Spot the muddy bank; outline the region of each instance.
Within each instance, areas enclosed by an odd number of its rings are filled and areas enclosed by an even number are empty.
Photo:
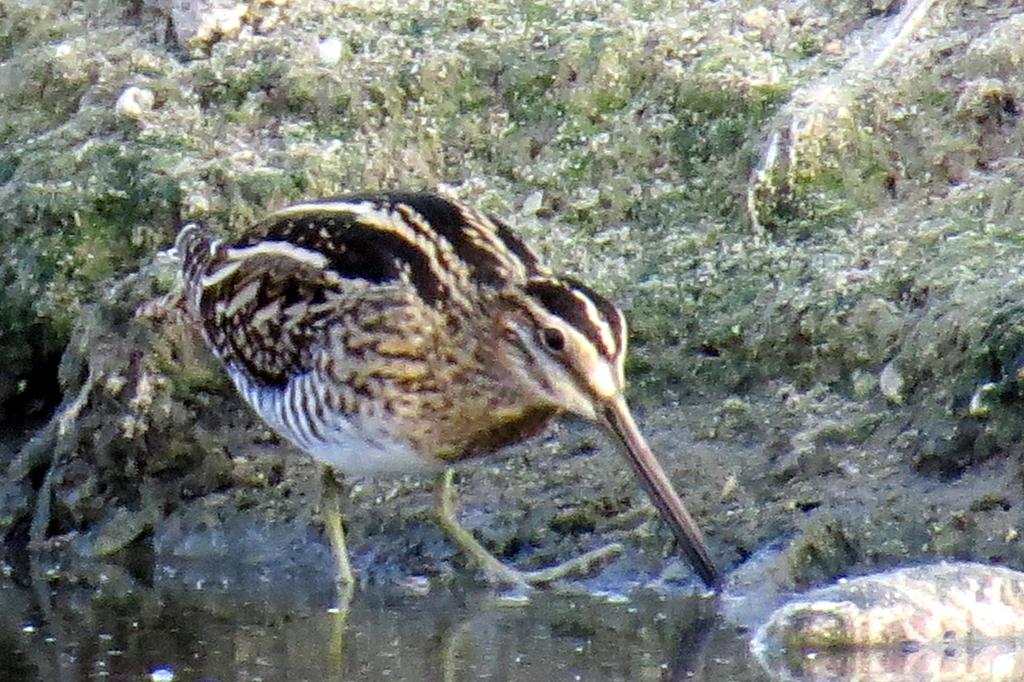
[[[318,466],[270,433],[237,398],[186,318],[153,294],[152,280],[139,275],[91,310],[62,364],[71,397],[50,432],[43,430],[15,458],[3,497],[10,552],[21,552],[28,540],[63,557],[108,558],[146,547],[157,563],[235,561],[258,572],[282,564],[326,578],[331,565],[316,511],[320,482]],[[907,435],[916,414],[912,407],[842,398],[827,389],[803,390],[787,382],[771,382],[756,391],[666,406],[642,400],[638,420],[708,536],[717,562],[731,569],[767,546],[783,548],[770,562],[776,592],[826,581],[835,576],[940,557],[965,557],[1012,565],[1023,560],[1017,538],[1020,469],[1014,457],[992,456],[950,478],[920,468],[917,441]],[[524,567],[537,567],[609,541],[622,541],[632,549],[593,580],[596,589],[688,584],[690,571],[680,560],[669,560],[673,543],[623,462],[595,427],[566,419],[545,436],[512,450],[503,458],[459,470],[465,523],[501,556]],[[392,582],[418,575],[447,580],[468,570],[432,519],[430,479],[412,478],[356,482],[347,511],[351,546],[358,575],[369,582]],[[750,579],[763,584],[764,565]]]

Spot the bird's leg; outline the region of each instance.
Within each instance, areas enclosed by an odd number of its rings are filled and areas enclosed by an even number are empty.
[[[354,579],[347,549],[340,507],[344,489],[335,476],[333,469],[329,466],[324,468],[323,477],[323,492],[321,500],[321,511],[331,549],[335,559],[336,569],[335,577],[338,584],[345,585],[354,585]]]
[[[435,510],[441,527],[458,546],[483,570],[489,582],[505,584],[527,584],[520,572],[505,565],[484,548],[466,528],[462,526],[457,517],[458,507],[452,482],[453,475],[451,469],[445,469],[439,476],[435,485]]]
[[[344,664],[345,637],[347,633],[347,623],[354,590],[353,583],[338,584],[338,601],[336,607],[327,610],[331,617],[331,630],[328,648],[330,679],[343,677]]]
[[[458,520],[458,506],[452,481],[453,471],[447,468],[438,478],[435,487],[435,509],[441,527],[449,536],[482,570],[489,583],[507,585],[542,585],[570,576],[584,576],[592,572],[595,567],[616,557],[623,551],[622,544],[610,543],[568,561],[544,569],[532,571],[522,571],[505,565],[480,544],[476,539]]]

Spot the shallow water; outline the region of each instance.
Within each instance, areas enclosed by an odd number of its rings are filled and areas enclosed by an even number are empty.
[[[189,681],[454,680],[674,680],[752,682],[758,681],[987,682],[1017,680],[1024,665],[1024,641],[940,641],[934,646],[882,648],[788,656],[779,651],[765,651],[764,669],[749,650],[750,628],[735,623],[759,623],[778,596],[746,589],[717,597],[675,589],[635,589],[627,594],[596,590],[594,584],[609,585],[609,580],[576,584],[573,591],[534,591],[528,596],[503,594],[468,583],[408,579],[402,584],[362,586],[348,594],[339,594],[322,574],[255,569],[223,561],[161,567],[152,573],[110,565],[76,566],[73,574],[35,565],[28,571],[0,566],[0,681],[150,680],[156,682]]]
[[[527,599],[507,597],[475,587],[423,585],[357,588],[347,608],[338,608],[339,596],[330,589],[299,579],[270,583],[159,577],[144,585],[117,568],[101,567],[83,584],[60,580],[8,578],[0,581],[0,680],[396,680],[768,680],[747,650],[748,634],[717,619],[715,598],[643,591],[629,595],[535,592]]]

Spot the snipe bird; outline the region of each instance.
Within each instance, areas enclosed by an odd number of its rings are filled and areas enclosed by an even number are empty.
[[[615,543],[550,569],[528,572],[506,566],[486,550],[458,521],[450,467],[533,436],[563,412],[602,423],[615,439],[701,579],[711,587],[720,579],[700,532],[635,424],[623,395],[627,329],[621,310],[577,280],[552,273],[506,223],[461,203],[429,193],[384,193],[355,195],[298,204],[273,213],[235,244],[218,241],[202,223],[187,224],[176,239],[188,308],[242,396],[273,430],[318,460],[348,476],[437,470],[436,507],[441,526],[494,583],[539,584],[584,571],[622,551]],[[333,474],[324,478],[332,501],[324,515],[341,582],[352,583]]]

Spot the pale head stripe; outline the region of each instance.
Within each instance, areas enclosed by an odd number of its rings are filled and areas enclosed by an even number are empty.
[[[570,291],[575,298],[583,303],[584,310],[590,323],[597,329],[600,342],[606,355],[610,356],[614,356],[616,352],[616,340],[612,330],[608,324],[603,318],[598,309],[591,299],[584,293],[572,287]]]
[[[612,397],[621,390],[621,378],[618,374],[617,369],[613,369],[610,363],[603,361],[596,349],[587,337],[568,324],[562,333],[567,333],[575,338],[574,346],[578,349],[584,358],[581,364],[588,368],[587,372],[589,383],[598,399],[603,400]]]

